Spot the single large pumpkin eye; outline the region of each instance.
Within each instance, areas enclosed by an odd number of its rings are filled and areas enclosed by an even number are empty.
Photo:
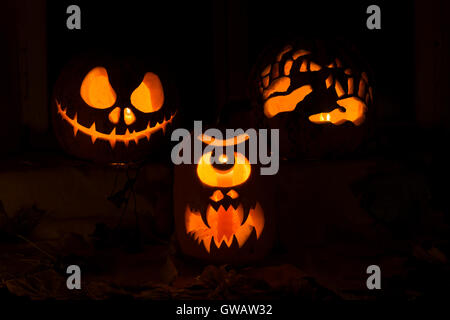
[[[144,77],[143,81],[141,83],[133,92],[130,99],[133,106],[142,112],[147,113],[155,112],[159,110],[163,105],[164,101],[164,93],[163,88],[161,82],[159,78],[155,73],[147,72]]]
[[[105,109],[113,106],[116,100],[116,94],[112,87],[111,87],[106,69],[102,67],[95,67],[84,78],[80,88],[80,94],[85,103],[94,108],[99,109]]]
[[[229,187],[233,187],[241,184],[248,180],[251,172],[251,166],[248,159],[243,155],[241,153],[235,152],[235,160],[233,165],[229,167],[221,161],[225,161],[226,157],[221,157],[220,161],[224,164],[225,171],[213,165],[211,160],[212,152],[210,152],[203,155],[198,164],[197,169],[197,174],[199,178],[204,184],[215,187],[221,187],[225,188]]]

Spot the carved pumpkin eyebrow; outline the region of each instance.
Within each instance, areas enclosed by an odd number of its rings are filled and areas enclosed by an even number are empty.
[[[239,144],[249,139],[249,135],[245,133],[240,135],[239,135],[232,138],[229,138],[225,140],[217,139],[213,137],[203,134],[197,138],[200,140],[204,143],[214,146],[230,146]]]

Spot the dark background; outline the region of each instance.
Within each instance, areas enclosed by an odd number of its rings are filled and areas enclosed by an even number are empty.
[[[448,5],[446,1],[376,1],[382,12],[382,30],[370,30],[366,28],[366,7],[373,2],[361,1],[341,3],[329,1],[241,1],[151,2],[131,1],[126,4],[120,3],[81,1],[5,1],[1,16],[1,37],[4,48],[1,53],[1,65],[4,75],[0,88],[3,115],[0,119],[0,134],[7,137],[0,152],[7,154],[33,150],[57,149],[51,131],[49,117],[49,95],[62,66],[73,56],[86,50],[99,49],[143,54],[147,51],[160,53],[174,69],[187,125],[194,119],[214,120],[218,109],[232,101],[246,101],[249,72],[263,49],[275,42],[296,37],[344,37],[358,46],[370,63],[374,73],[376,93],[377,145],[380,152],[398,150],[399,145],[405,145],[405,152],[410,152],[407,136],[416,135],[414,140],[421,139],[424,130],[429,137],[425,138],[424,147],[428,145],[428,139],[445,136],[450,123],[448,110],[449,98],[445,91],[448,86],[449,24],[447,17]],[[82,11],[82,30],[68,30],[66,26],[66,6],[77,3]]]
[[[333,2],[285,1],[239,1],[151,2],[132,1],[123,3],[80,1],[8,1],[2,17],[2,35],[8,48],[2,51],[2,61],[6,75],[2,89],[3,108],[7,109],[8,117],[3,117],[0,126],[2,135],[14,134],[1,151],[6,153],[54,148],[48,113],[48,99],[60,70],[71,57],[89,50],[98,49],[141,54],[158,52],[172,67],[175,73],[187,125],[194,119],[213,120],[219,109],[232,101],[246,101],[249,72],[263,50],[274,43],[297,37],[324,38],[343,37],[356,44],[370,63],[374,73],[377,102],[376,107],[377,124],[381,131],[412,128],[447,127],[449,123],[444,106],[448,101],[443,89],[449,83],[444,71],[448,64],[445,58],[448,51],[448,33],[443,9],[446,5],[444,1],[436,1],[436,5],[430,6],[423,1],[377,2],[382,12],[382,30],[370,30],[366,28],[366,7],[373,2],[364,1],[340,3]],[[78,4],[81,8],[82,30],[67,30],[65,9],[71,4]],[[393,139],[378,137],[380,142]]]
[[[379,111],[382,117],[391,120],[410,121],[414,120],[413,95],[413,59],[414,13],[412,2],[395,3],[389,2],[379,4],[382,8],[382,30],[367,30],[365,9],[371,2],[357,2],[342,4],[333,2],[325,3],[301,1],[204,1],[171,3],[167,2],[132,2],[128,5],[103,2],[79,2],[82,12],[82,31],[69,30],[65,27],[66,17],[65,10],[72,2],[60,1],[47,4],[47,35],[49,72],[48,77],[50,91],[62,67],[70,57],[87,50],[98,49],[142,54],[160,52],[168,64],[173,66],[182,95],[182,103],[190,119],[208,119],[214,116],[215,110],[234,100],[245,100],[250,70],[263,50],[271,45],[299,37],[315,39],[341,37],[348,39],[359,47],[376,72],[376,82],[379,86],[380,95],[389,97],[391,106]]]

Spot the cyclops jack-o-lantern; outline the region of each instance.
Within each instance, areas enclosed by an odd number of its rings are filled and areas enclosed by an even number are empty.
[[[238,151],[234,151],[234,161],[229,161],[226,153],[218,154],[218,162],[211,161],[215,151],[205,151],[197,163],[189,165],[183,164],[175,167],[174,201],[176,232],[180,247],[185,254],[208,261],[231,263],[245,262],[261,258],[271,248],[272,240],[274,233],[272,184],[269,176],[261,176],[256,165],[250,163],[246,156]],[[222,140],[204,135],[197,137],[204,144],[224,147],[235,146],[248,141],[248,136],[245,134]]]
[[[87,59],[88,63],[83,60],[72,62],[62,73],[55,86],[52,108],[53,125],[55,133],[62,147],[69,153],[79,157],[102,162],[120,162],[139,161],[148,153],[162,151],[157,149],[165,142],[164,136],[167,127],[175,117],[176,111],[173,107],[172,89],[165,73],[144,64],[110,59],[99,60]]]
[[[280,129],[281,148],[282,156],[318,157],[336,153],[340,154],[354,150],[361,142],[364,135],[368,120],[369,110],[373,100],[373,89],[369,82],[368,71],[355,55],[351,54],[338,44],[329,44],[319,43],[309,44],[303,42],[288,45],[271,53],[268,58],[256,73],[257,107],[264,117],[269,126]]]

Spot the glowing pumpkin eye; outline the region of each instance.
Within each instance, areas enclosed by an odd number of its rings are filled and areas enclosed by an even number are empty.
[[[113,106],[116,100],[116,94],[112,87],[111,87],[106,69],[102,67],[95,67],[84,78],[80,88],[80,94],[85,103],[94,108],[99,109],[105,109]]]
[[[221,170],[214,167],[211,160],[212,152],[210,152],[203,155],[198,164],[197,169],[197,174],[199,178],[204,184],[215,187],[233,187],[241,184],[248,180],[251,172],[251,166],[247,158],[242,154],[235,152],[235,160],[233,166],[226,170]]]
[[[230,190],[227,194],[230,198],[235,199],[240,196],[239,195],[235,190]]]
[[[155,73],[147,72],[144,77],[143,81],[141,83],[133,92],[130,99],[133,106],[142,112],[147,113],[155,112],[159,110],[163,105],[164,101],[164,93],[163,88],[161,82],[159,78]]]

